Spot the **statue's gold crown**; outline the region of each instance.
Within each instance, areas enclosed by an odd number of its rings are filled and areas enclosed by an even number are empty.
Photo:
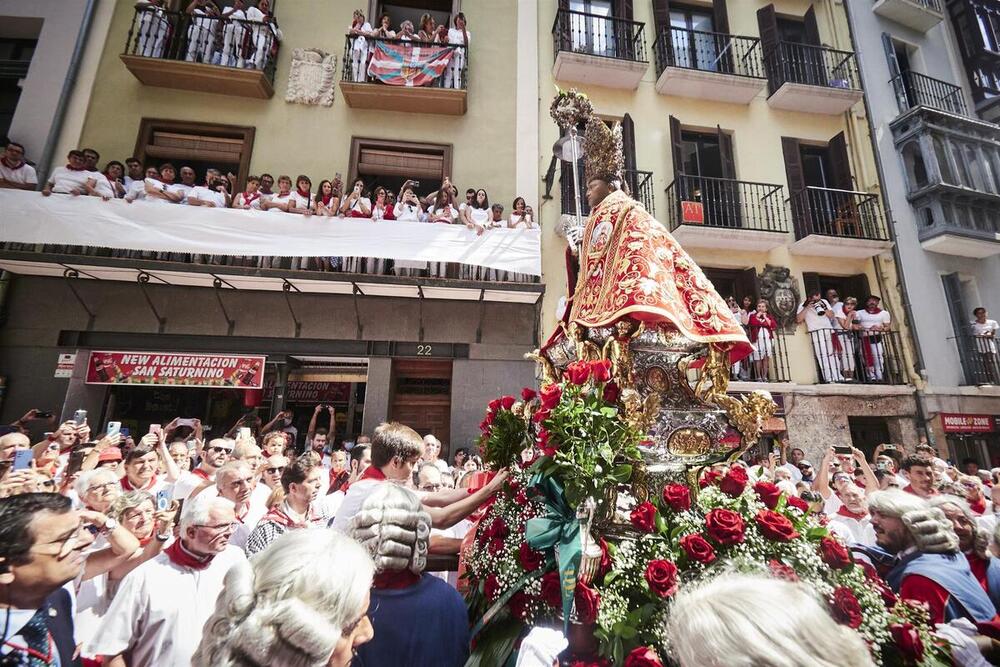
[[[610,128],[601,118],[592,117],[586,127],[584,147],[585,163],[585,179],[588,183],[592,178],[598,178],[608,182],[615,181],[621,181],[623,176],[624,162],[622,128],[620,123],[614,122]]]

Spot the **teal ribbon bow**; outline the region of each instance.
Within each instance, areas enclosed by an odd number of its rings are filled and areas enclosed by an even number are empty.
[[[556,547],[557,563],[561,586],[564,623],[564,630],[568,629],[582,553],[580,538],[580,526],[575,513],[566,502],[562,485],[551,476],[545,477],[539,475],[534,477],[529,485],[541,493],[547,512],[545,516],[533,518],[527,521],[525,532],[526,541],[532,549],[542,551]]]

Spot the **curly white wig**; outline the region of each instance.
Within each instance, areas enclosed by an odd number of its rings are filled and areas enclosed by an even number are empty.
[[[899,518],[908,529],[916,547],[920,551],[931,553],[952,553],[959,550],[959,543],[951,523],[939,508],[933,507],[925,500],[915,495],[895,489],[874,492],[867,497],[869,510],[887,516]]]
[[[929,505],[936,508],[941,508],[945,505],[951,505],[958,509],[975,529],[974,550],[979,556],[984,557],[987,555],[987,551],[990,539],[990,535],[988,531],[979,527],[976,516],[973,513],[967,501],[963,498],[957,496],[941,494],[933,497],[928,500]]]
[[[364,502],[359,513],[352,518],[348,534],[365,547],[375,560],[376,569],[380,572],[387,570],[399,571],[407,569],[419,575],[425,567],[432,519],[422,508],[421,500],[414,493],[396,484],[387,483],[380,485]]]
[[[335,531],[322,528],[306,528],[285,533],[251,561],[241,561],[228,572],[213,615],[206,624],[202,640],[192,660],[193,667],[321,667],[327,665],[340,639],[365,610],[364,605],[372,582],[374,570],[372,560],[357,543]]]

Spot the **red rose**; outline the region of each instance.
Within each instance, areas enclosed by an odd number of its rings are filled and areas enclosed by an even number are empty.
[[[919,633],[915,627],[909,623],[891,624],[889,628],[890,633],[895,644],[904,658],[910,663],[914,663],[918,662],[922,659],[924,652],[923,644]]]
[[[759,482],[754,485],[753,489],[760,499],[768,508],[773,510],[776,506],[782,492],[777,485],[769,482]]]
[[[522,620],[526,620],[528,613],[528,607],[532,600],[530,596],[526,595],[523,591],[519,591],[510,597],[507,603],[509,609],[513,617]]]
[[[569,667],[611,667],[611,663],[605,658],[598,658],[597,660],[581,659],[574,659],[569,663]]]
[[[542,428],[539,432],[537,439],[537,444],[543,455],[551,457],[555,456],[557,448],[556,444],[554,442],[550,443],[550,434],[546,429]]]
[[[774,577],[791,582],[798,582],[799,580],[797,573],[789,566],[776,560],[770,560],[768,563],[769,570]]]
[[[494,555],[498,553],[503,550],[504,546],[503,540],[498,538],[493,538],[489,543],[487,548],[489,553]]]
[[[595,578],[602,579],[612,568],[613,564],[607,543],[603,538],[599,538],[599,542],[602,552],[597,574]]]
[[[640,646],[629,653],[624,659],[623,667],[662,667],[662,664],[656,652],[651,648],[644,646]]]
[[[650,533],[654,532],[655,528],[655,523],[656,507],[647,501],[637,506],[631,513],[630,520],[633,526],[641,532]]]
[[[596,621],[600,601],[600,597],[598,593],[583,582],[577,581],[574,597],[579,623],[588,624]]]
[[[488,530],[491,538],[497,538],[501,539],[506,538],[509,534],[509,530],[502,518],[498,517],[493,520]]]
[[[648,563],[644,576],[652,592],[660,598],[666,598],[672,596],[677,590],[678,585],[677,580],[678,569],[673,562],[665,560],[653,560]]]
[[[522,400],[526,402],[533,400],[537,396],[537,392],[530,388],[526,387],[522,389],[521,394]]]
[[[559,574],[555,571],[551,571],[542,576],[541,583],[541,597],[550,606],[556,608],[560,608],[562,604],[562,586]]]
[[[544,555],[540,552],[530,547],[527,542],[521,542],[519,549],[518,559],[522,568],[529,572],[537,570],[541,565],[544,560]]]
[[[847,548],[839,541],[831,537],[823,537],[820,542],[820,553],[823,561],[833,569],[838,570],[848,567],[852,562],[850,554]]]
[[[505,410],[510,410],[516,401],[516,398],[513,396],[507,395],[500,398],[500,407]]]
[[[796,508],[804,512],[809,512],[809,506],[808,502],[797,496],[786,496],[786,501],[788,506],[791,507]]]
[[[741,516],[736,512],[722,508],[718,508],[709,512],[705,518],[706,532],[710,538],[720,545],[731,545],[743,542],[744,538],[744,524]]]
[[[608,360],[590,361],[590,373],[595,381],[603,383],[609,381],[611,377],[611,361]]]
[[[691,506],[691,497],[689,488],[685,485],[681,484],[669,484],[663,488],[662,497],[663,503],[671,509],[677,512],[689,510]]]
[[[586,383],[590,376],[591,370],[589,364],[583,361],[577,361],[568,365],[564,375],[565,378],[575,385],[582,385]]]
[[[541,407],[548,410],[554,409],[559,403],[561,399],[562,391],[561,386],[557,384],[549,384],[541,389],[540,397],[541,401]]]
[[[689,559],[696,562],[704,564],[709,564],[716,560],[715,550],[708,541],[698,534],[690,534],[681,538],[679,543]]]
[[[495,413],[500,407],[501,399],[498,398],[491,401],[488,405],[488,413]]]
[[[494,574],[489,574],[484,582],[483,595],[490,601],[494,601],[499,597],[500,589],[499,591],[500,586],[498,581]]]
[[[603,400],[608,403],[615,403],[618,401],[620,394],[620,389],[616,382],[611,381],[604,386],[603,393]]]
[[[699,484],[700,488],[705,488],[715,483],[719,478],[721,476],[720,473],[714,470],[706,470],[700,479]]]
[[[515,503],[522,506],[528,504],[529,500],[526,490],[522,488],[523,489],[518,490],[515,496]]]
[[[746,470],[741,466],[733,466],[722,479],[719,484],[720,489],[726,494],[732,497],[737,497],[743,492],[749,480]]]
[[[536,423],[540,424],[546,420],[550,415],[550,410],[544,408],[539,410],[532,415],[532,420]]]
[[[832,615],[835,620],[853,629],[857,629],[861,624],[863,619],[861,606],[854,594],[849,588],[842,586],[835,588],[831,604]]]
[[[897,597],[871,564],[860,560],[858,563],[862,568],[868,581],[881,595],[886,606],[890,608],[894,606],[897,601]]]
[[[787,542],[799,536],[790,520],[782,514],[769,510],[762,509],[756,514],[755,521],[764,536],[775,541]]]
[[[479,427],[482,433],[488,437],[491,433],[491,424],[485,420],[480,423]]]

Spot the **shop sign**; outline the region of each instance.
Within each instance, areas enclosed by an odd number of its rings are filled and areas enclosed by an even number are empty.
[[[972,414],[948,413],[941,413],[942,426],[945,433],[989,433],[995,431],[995,421],[994,417],[990,415]]]
[[[62,353],[58,355],[57,364],[54,374],[54,378],[71,378],[76,360],[76,353]]]
[[[289,403],[311,403],[322,404],[345,403],[349,401],[351,384],[344,382],[328,382],[288,381],[285,393],[285,400]]]
[[[86,383],[91,384],[118,385],[122,384],[135,385],[189,387],[229,387],[251,389],[261,389],[263,384],[265,356],[255,356],[142,352],[120,352],[92,351],[89,358]]]

